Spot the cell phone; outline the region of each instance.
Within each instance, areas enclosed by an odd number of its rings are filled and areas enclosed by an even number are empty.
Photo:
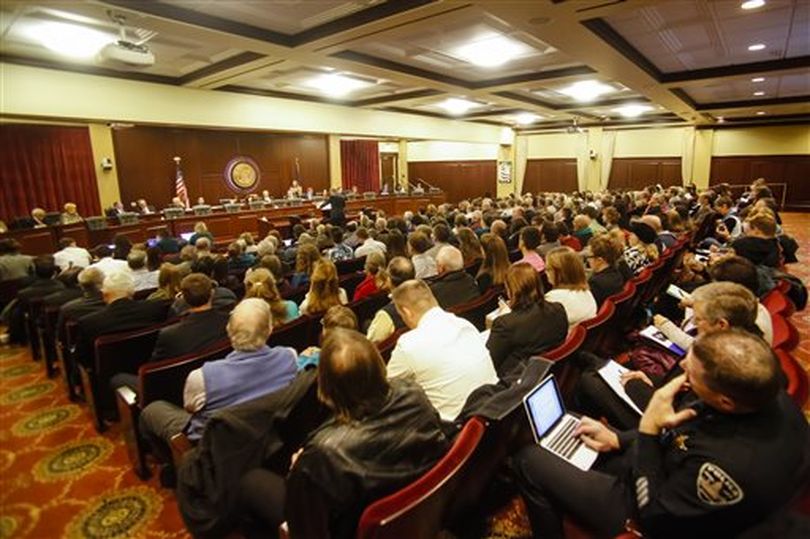
[[[699,254],[695,253],[695,259],[700,262],[704,264],[708,262],[709,258],[709,256],[707,255]]]
[[[666,293],[676,299],[681,300],[690,297],[690,295],[682,289],[672,283],[667,289]]]

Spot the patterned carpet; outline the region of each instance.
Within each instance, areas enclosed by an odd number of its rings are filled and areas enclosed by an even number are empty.
[[[41,364],[32,362],[26,349],[0,346],[0,538],[113,538],[132,537],[170,539],[189,537],[183,526],[171,491],[159,488],[156,477],[144,483],[131,470],[121,434],[115,426],[100,436],[94,431],[86,408],[68,401],[58,379],[48,380]],[[486,537],[512,539],[531,537],[530,531],[520,497],[514,497],[488,519]],[[810,214],[786,214],[784,227],[802,246],[799,253],[800,263],[791,265],[790,270],[810,284]],[[794,353],[806,369],[810,371],[810,308],[792,318],[802,337],[799,347]],[[804,411],[810,419],[810,405]]]

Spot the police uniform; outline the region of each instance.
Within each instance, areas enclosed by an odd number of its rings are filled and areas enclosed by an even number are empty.
[[[535,535],[545,537],[561,537],[560,517],[566,513],[601,535],[617,535],[630,522],[648,537],[731,537],[761,521],[788,501],[805,478],[797,472],[806,465],[807,422],[786,393],[780,392],[777,398],[758,411],[750,414],[723,414],[699,402],[691,406],[698,411],[697,417],[672,430],[657,436],[626,432],[619,435],[624,454],[602,455],[593,470],[583,472],[538,446],[527,447],[516,455],[513,464],[525,499]]]

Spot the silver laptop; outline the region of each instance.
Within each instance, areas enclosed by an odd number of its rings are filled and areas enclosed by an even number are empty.
[[[572,434],[581,421],[566,412],[554,375],[550,375],[523,398],[523,403],[537,444],[582,470],[589,470],[598,456],[598,452],[588,447],[577,437]]]

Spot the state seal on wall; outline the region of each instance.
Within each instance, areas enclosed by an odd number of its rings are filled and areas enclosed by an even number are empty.
[[[252,158],[244,156],[237,156],[230,160],[225,169],[225,179],[230,189],[238,193],[244,194],[253,191],[258,185],[260,178],[260,171],[258,165]]]

